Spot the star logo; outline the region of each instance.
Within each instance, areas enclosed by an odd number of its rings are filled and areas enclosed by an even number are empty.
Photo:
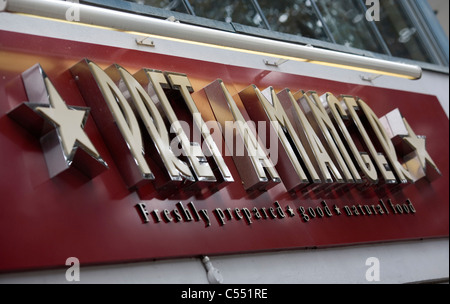
[[[417,136],[412,129],[406,120],[407,119],[404,119],[404,123],[406,128],[408,132],[408,136],[404,138],[404,139],[408,145],[416,151],[417,154],[420,162],[423,168],[426,168],[427,163],[434,167],[438,172],[439,170],[434,162],[431,158],[429,154],[426,150],[426,137],[424,136]]]
[[[429,179],[433,179],[442,174],[430,156],[426,149],[426,136],[417,136],[412,129],[406,120],[407,119],[403,119],[404,124],[407,131],[408,135],[403,137],[403,141],[413,150],[412,154],[406,156],[406,166],[410,167],[411,171],[420,173],[413,174],[417,180],[425,176]],[[414,162],[419,164],[414,167],[420,167],[420,170],[413,170],[414,166]]]
[[[435,163],[430,156],[426,149],[426,136],[416,135],[407,121],[402,115],[399,109],[397,108],[380,118],[380,121],[389,135],[401,160],[402,166],[409,172],[411,180],[415,182],[425,178],[429,181],[432,181],[442,175]]]
[[[29,104],[36,112],[49,121],[57,128],[61,141],[64,152],[68,159],[73,159],[73,155],[79,145],[95,158],[100,158],[100,155],[84,131],[84,126],[89,114],[89,110],[86,108],[68,107],[62,99],[48,78],[45,78],[45,82],[49,92],[50,106],[44,106],[37,104]]]
[[[291,217],[295,216],[294,210],[289,206],[287,206],[287,209],[286,209],[288,213]]]
[[[333,206],[333,207],[337,215],[341,215],[341,213],[340,208],[336,205]]]
[[[101,157],[99,153],[87,135],[84,129],[89,113],[89,108],[83,107],[68,106],[58,92],[39,64],[37,64],[22,74],[22,78],[28,96],[29,102],[24,102],[8,114],[12,118],[16,120],[26,128],[39,137],[49,171],[50,176],[53,177],[71,167],[75,167],[87,175],[93,177],[108,168],[107,164]]]

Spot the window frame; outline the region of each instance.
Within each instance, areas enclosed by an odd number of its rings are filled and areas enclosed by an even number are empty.
[[[183,13],[122,0],[81,0],[80,3],[89,5],[118,10],[130,13],[162,19],[166,19],[170,17],[174,18],[182,23],[210,28],[218,30],[254,36],[297,44],[320,48],[374,58],[403,63],[417,65],[426,70],[449,74],[449,52],[448,39],[431,8],[426,0],[400,0],[401,3],[409,19],[411,20],[418,31],[418,35],[426,50],[434,62],[431,63],[393,56],[388,52],[384,54],[342,45],[335,43],[271,30],[264,15],[263,16],[257,0],[251,0],[257,12],[262,15],[263,23],[266,25],[267,29],[250,26],[232,22],[229,23],[197,16],[195,14],[188,0],[181,0],[189,13]],[[362,1],[360,5],[364,5]]]

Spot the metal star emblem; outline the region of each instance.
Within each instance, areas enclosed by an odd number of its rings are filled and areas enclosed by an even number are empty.
[[[44,106],[37,104],[29,104],[36,112],[49,121],[57,128],[65,154],[70,162],[73,158],[73,155],[76,151],[79,145],[95,158],[100,158],[100,155],[84,131],[84,126],[89,114],[89,109],[87,108],[68,107],[62,99],[48,78],[45,78],[45,82],[49,92],[50,106]]]
[[[404,120],[404,124],[408,132],[408,136],[404,137],[403,139],[415,152],[424,171],[426,172],[427,168],[427,164],[431,165],[437,172],[440,176],[440,171],[426,150],[426,136],[417,136],[412,129],[405,118]]]
[[[89,114],[89,108],[83,107],[68,106],[58,92],[39,64],[37,64],[22,74],[22,79],[30,102],[25,102],[7,114],[41,139],[40,140],[41,144],[43,150],[50,176],[53,177],[73,166],[80,170],[91,178],[109,168],[85,132],[84,127]]]

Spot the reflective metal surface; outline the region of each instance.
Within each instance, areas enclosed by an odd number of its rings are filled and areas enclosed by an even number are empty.
[[[281,181],[273,163],[269,159],[267,155],[267,151],[261,146],[258,139],[253,132],[248,126],[234,100],[225,85],[221,80],[217,80],[204,88],[205,91],[218,122],[221,124],[224,136],[231,133],[233,137],[224,140],[233,154],[233,158],[239,171],[243,185],[246,190],[259,189],[268,189],[276,183]],[[245,147],[245,153],[239,153],[236,148],[240,148]],[[235,147],[229,145],[235,143]]]
[[[271,153],[271,160],[276,161],[275,166],[280,175],[281,179],[287,190],[291,190],[304,187],[309,184],[309,180],[296,154],[301,154],[301,159],[306,166],[309,166],[309,170],[315,170],[309,165],[311,161],[308,156],[281,104],[272,86],[262,92],[255,86],[250,86],[239,93],[239,95],[250,117],[254,121],[264,121],[268,127],[271,127],[277,138],[277,143],[276,147],[272,147],[272,142],[269,137],[274,137],[271,132],[266,132],[266,137],[265,142],[270,144],[270,150],[276,150],[277,154],[275,159],[275,153]],[[291,138],[291,143],[287,137]]]
[[[216,180],[214,174],[204,155],[198,142],[194,142],[189,139],[187,134],[176,114],[163,88],[171,88],[169,83],[163,72],[161,71],[145,69],[143,74],[137,75],[135,76],[141,84],[152,96],[154,91],[159,99],[155,100],[162,110],[160,113],[166,118],[170,126],[171,133],[174,133],[176,140],[175,142],[177,146],[180,145],[182,150],[183,155],[186,159],[195,175],[187,179],[195,181],[195,177],[198,181],[215,182]]]
[[[145,90],[141,85],[130,73],[120,66],[116,66],[108,69],[108,74],[124,84],[121,88],[123,94],[129,96],[130,102],[134,107],[145,127],[156,150],[146,149],[146,160],[150,158],[155,162],[161,159],[164,170],[163,174],[155,174],[155,183],[158,188],[167,187],[170,181],[181,181],[185,178],[190,180],[194,180],[192,173],[187,164],[175,156],[173,152],[170,148],[169,130],[166,126],[163,118],[157,107],[159,100],[157,96],[153,95],[151,97],[146,93],[150,90]],[[147,148],[151,145],[148,142],[146,146],[142,148]],[[145,74],[144,70],[137,74]]]
[[[193,118],[195,126],[200,132],[203,138],[205,143],[208,150],[208,155],[211,155],[213,158],[215,163],[219,169],[220,174],[220,178],[227,182],[233,182],[234,180],[229,169],[226,164],[219,150],[210,133],[209,129],[205,123],[191,95],[192,92],[194,91],[190,82],[186,74],[172,73],[166,73],[166,76],[172,87],[177,90],[180,90],[184,100]]]
[[[107,144],[120,171],[129,188],[137,186],[147,181],[155,178],[145,159],[143,153],[143,146],[141,132],[136,118],[131,108],[120,90],[111,78],[96,64],[86,59],[84,59],[70,69],[87,104],[91,106],[94,119]]]
[[[12,110],[9,115],[27,128],[31,128],[32,132],[39,136],[49,172],[50,177],[54,177],[63,172],[71,167],[75,167],[90,177],[94,177],[108,168],[107,164],[102,158],[83,129],[89,114],[89,108],[68,106],[61,97],[56,89],[39,64],[37,64],[22,74],[22,80],[28,96],[29,101]],[[90,161],[85,157],[79,157],[75,158],[76,153],[86,153],[96,161]],[[40,116],[44,121],[38,118],[32,117],[33,113]],[[54,128],[49,128],[50,124]],[[28,107],[32,111],[27,110]]]

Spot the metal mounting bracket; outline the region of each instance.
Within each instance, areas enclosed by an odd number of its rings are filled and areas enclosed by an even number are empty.
[[[364,81],[372,82],[374,80],[384,75],[380,74],[376,74],[374,75],[369,76],[361,75],[360,74],[360,78]]]
[[[273,66],[277,67],[286,62],[290,60],[288,59],[282,59],[282,58],[275,61],[271,61],[267,59],[265,59],[263,60],[265,64],[269,66]]]
[[[144,37],[142,38],[135,38],[136,44],[145,46],[154,47],[155,47],[154,41],[149,38],[151,37]]]
[[[205,268],[206,268],[208,281],[211,284],[222,284],[223,282],[223,277],[219,270],[213,266],[208,256],[204,256],[202,259],[202,262]]]

